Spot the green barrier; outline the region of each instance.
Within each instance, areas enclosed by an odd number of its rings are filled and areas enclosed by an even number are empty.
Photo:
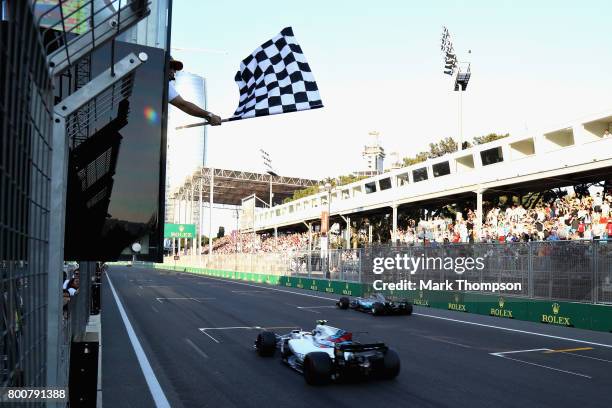
[[[503,295],[419,290],[421,291],[385,291],[383,294],[406,299],[418,306],[435,308],[467,313],[473,313],[507,319],[523,320],[567,327],[573,327],[608,332],[612,332],[612,305],[608,305],[538,300]],[[372,286],[367,284],[311,278],[306,278],[210,269],[159,264],[153,264],[149,266],[158,269],[173,270],[237,280],[309,290],[354,297],[368,295],[373,292]]]

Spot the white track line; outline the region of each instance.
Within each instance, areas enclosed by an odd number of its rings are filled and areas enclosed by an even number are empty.
[[[564,337],[516,329],[509,328],[498,326],[455,319],[439,316],[437,316],[414,312],[413,315],[455,322],[458,323],[484,327],[500,330],[525,334],[562,340],[599,346],[608,348],[612,348],[612,345]],[[292,291],[249,284],[241,282],[237,282],[200,275],[195,275],[207,279],[231,283],[275,291],[297,295],[322,299],[333,301],[337,301],[337,299],[303,293],[294,292]]]
[[[501,355],[495,355],[498,357],[526,364],[535,366],[552,370],[582,377],[590,379],[592,379],[592,377],[587,375],[570,371],[560,369],[543,365],[526,361]]]
[[[298,309],[309,312],[317,314],[321,314],[321,312],[315,310],[305,309],[298,308]]]
[[[424,336],[420,335],[421,337],[434,341],[441,342],[447,344],[458,346],[464,348],[473,349],[473,347],[471,346],[460,343],[454,342],[449,340],[443,339],[433,336]]]
[[[231,281],[223,279],[214,278],[207,276],[196,275],[202,277],[202,278],[229,283],[241,285],[258,288],[268,290],[293,294],[303,296],[328,300],[337,301],[337,299],[326,297],[308,294],[303,293],[299,293],[291,291],[274,288],[265,287],[246,283],[240,282]]]
[[[251,330],[255,329],[259,330],[266,329],[295,329],[297,326],[271,326],[267,327],[257,326],[232,326],[228,327],[217,327],[199,328],[198,330],[210,338],[214,341],[219,344],[221,342],[208,333],[209,330],[232,330],[236,329]]]
[[[218,340],[206,332],[206,330],[200,329],[199,328],[200,332],[201,332],[210,338],[218,344],[221,343]]]
[[[128,318],[124,308],[116,292],[109,275],[106,273],[107,279],[117,305],[131,343],[153,399],[157,408],[170,408],[170,405],[152,368]]]
[[[203,297],[201,298],[185,297],[157,297],[156,300],[160,303],[164,303],[160,301],[163,300],[192,300],[201,303],[200,300],[213,300],[217,298],[208,297],[210,298]]]
[[[320,308],[336,308],[336,306],[300,306],[295,306],[299,309],[303,309]]]
[[[575,342],[585,344],[595,345],[608,348],[612,348],[612,345],[570,338],[540,333],[523,330],[509,328],[498,326],[455,319],[450,318],[419,313],[412,313],[415,315],[459,323],[477,326],[497,329],[507,331],[544,337]]]
[[[238,290],[234,291],[233,289],[232,293],[241,294],[249,294],[264,293],[268,293],[262,290]]]
[[[536,349],[518,350],[502,352],[490,353],[492,355],[501,357],[502,356],[506,354],[523,353],[539,351],[550,351],[550,349],[546,348],[540,348]]]
[[[185,341],[200,355],[204,358],[207,359],[210,357],[196,345],[188,338],[185,338]]]
[[[565,355],[569,355],[574,357],[578,357],[590,359],[608,363],[612,363],[612,360],[603,359],[595,357],[590,356],[586,356],[584,355],[571,352],[557,352]]]

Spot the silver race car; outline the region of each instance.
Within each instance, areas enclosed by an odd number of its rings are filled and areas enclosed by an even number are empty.
[[[393,379],[400,373],[400,360],[398,354],[383,343],[362,344],[352,340],[352,333],[327,325],[325,320],[318,320],[314,330],[308,331],[297,329],[285,335],[278,335],[270,331],[264,331],[259,334],[254,346],[260,356],[269,357],[274,355],[278,348],[283,362],[304,375],[305,381],[311,385],[322,385],[337,380],[360,377],[375,377],[385,379]]]
[[[352,309],[372,314],[376,316],[381,315],[408,315],[412,314],[413,308],[412,303],[406,300],[395,301],[387,298],[381,294],[373,294],[368,297],[358,297],[351,299],[347,297],[341,297],[335,304],[341,309]]]

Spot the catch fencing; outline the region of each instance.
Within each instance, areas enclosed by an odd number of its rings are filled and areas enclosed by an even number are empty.
[[[47,290],[49,259],[49,229],[50,207],[52,114],[53,106],[51,80],[29,1],[11,1],[7,3],[0,2],[0,125],[0,387],[44,387],[47,383],[47,317],[49,302]],[[27,402],[18,405],[22,407],[42,406],[43,403]],[[61,293],[57,293],[55,300],[60,301]],[[62,279],[60,270],[57,278]]]
[[[290,251],[275,253],[242,253],[182,256],[176,260],[172,257],[166,258],[165,263],[172,265],[198,266],[203,268],[306,278],[322,278],[343,281],[370,284],[377,280],[391,283],[405,280],[414,282],[430,280],[434,282],[465,280],[472,284],[511,284],[520,283],[520,290],[499,291],[506,295],[536,299],[608,304],[612,304],[612,241],[546,241],[541,242],[507,243],[487,243],[399,246],[374,246],[356,249],[331,250],[327,253],[319,251]],[[414,272],[395,263],[380,273],[375,273],[375,265],[381,265],[380,259],[395,259],[399,257],[403,263],[404,258],[421,260],[421,267]],[[474,293],[487,293],[475,289]],[[447,267],[450,261],[454,267]],[[466,263],[466,259],[474,261]]]

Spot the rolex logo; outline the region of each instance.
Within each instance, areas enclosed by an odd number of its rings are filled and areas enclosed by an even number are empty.
[[[180,226],[179,227],[179,231],[182,232],[184,231],[184,226],[182,225]]]
[[[419,293],[419,297],[422,299],[424,295],[423,291],[421,290]]]
[[[459,303],[459,295],[457,294],[456,293],[454,297],[455,303]]]
[[[557,324],[565,326],[572,326],[569,316],[559,316],[560,310],[560,303],[552,303],[552,315],[543,314],[540,320],[544,323],[548,323]]]
[[[499,307],[502,308],[504,307],[505,303],[505,299],[502,297],[500,297],[498,301]]]

